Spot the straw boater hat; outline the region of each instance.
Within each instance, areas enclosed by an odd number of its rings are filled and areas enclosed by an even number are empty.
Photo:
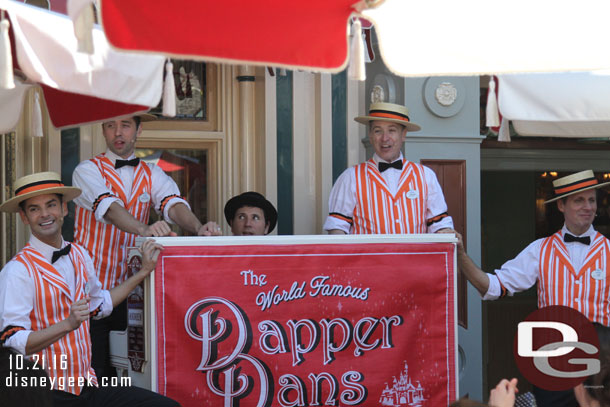
[[[408,109],[404,106],[391,103],[383,103],[371,103],[368,116],[357,116],[354,120],[362,124],[367,124],[371,121],[377,120],[382,121],[386,121],[400,124],[406,127],[407,131],[417,131],[422,130],[420,126],[414,123],[411,123],[408,114]]]
[[[3,203],[0,207],[1,212],[19,212],[19,203],[25,200],[39,195],[48,194],[62,194],[64,202],[70,201],[80,195],[82,191],[78,188],[64,185],[61,181],[61,177],[56,172],[42,172],[25,176],[18,179],[15,183],[15,196]]]
[[[555,195],[552,199],[545,201],[545,204],[556,201],[562,198],[588,190],[600,188],[610,184],[610,182],[600,183],[596,179],[592,170],[586,170],[560,178],[554,181],[553,182],[554,191]]]
[[[265,221],[270,223],[267,234],[273,231],[276,225],[278,213],[272,203],[265,198],[262,194],[253,191],[249,191],[233,197],[225,204],[224,211],[225,217],[228,223],[231,224],[238,209],[244,206],[258,207],[263,210],[265,217]]]

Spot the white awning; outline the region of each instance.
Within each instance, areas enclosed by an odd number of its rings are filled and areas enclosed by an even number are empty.
[[[502,75],[498,76],[498,108],[503,117],[511,121],[515,130],[519,135],[528,136],[581,137],[610,137],[610,72],[605,71],[597,72],[534,74]]]
[[[362,11],[365,17],[374,22],[381,53],[386,64],[393,73],[404,76],[462,75],[494,74],[524,72],[584,71],[610,68],[610,54],[607,50],[610,39],[610,25],[608,19],[610,4],[607,0],[514,0],[506,1],[472,0],[431,0],[423,1],[385,0],[378,7]]]

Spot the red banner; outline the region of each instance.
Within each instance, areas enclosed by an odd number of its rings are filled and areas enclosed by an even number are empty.
[[[154,275],[156,310],[158,391],[187,406],[304,406],[308,405],[415,406],[445,406],[456,397],[456,332],[454,288],[454,245],[446,243],[422,243],[356,244],[337,244],[165,247]]]

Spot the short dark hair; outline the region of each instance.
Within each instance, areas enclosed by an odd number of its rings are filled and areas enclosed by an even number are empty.
[[[19,205],[20,210],[25,212],[25,203],[29,198],[19,202],[18,206]],[[55,194],[58,198],[60,202],[60,204],[63,203],[63,194]]]

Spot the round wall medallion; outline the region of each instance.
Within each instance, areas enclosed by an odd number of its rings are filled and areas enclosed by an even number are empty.
[[[424,84],[423,93],[424,101],[427,108],[434,114],[440,117],[451,117],[457,114],[463,107],[465,100],[465,87],[461,78],[435,77],[427,78]]]
[[[372,87],[371,96],[371,103],[374,103],[385,102],[385,92],[382,86],[380,85],[376,85]]]
[[[435,97],[438,103],[444,106],[451,106],[455,101],[457,97],[457,89],[452,83],[448,82],[441,82],[436,89],[435,93]]]
[[[371,103],[381,102],[396,103],[396,86],[393,78],[387,75],[383,74],[377,74],[374,79],[371,85],[370,97]]]

